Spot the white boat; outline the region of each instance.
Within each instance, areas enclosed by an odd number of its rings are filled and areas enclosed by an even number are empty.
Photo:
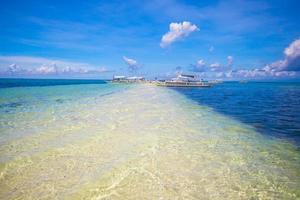
[[[113,82],[126,82],[126,77],[124,76],[120,76],[114,75],[112,81]]]
[[[164,81],[159,81],[155,84],[159,86],[174,87],[210,87],[213,85],[205,81],[201,80],[197,80],[195,75],[194,75],[181,74],[177,76],[177,77],[170,80]]]
[[[145,81],[145,78],[143,77],[131,76],[133,77],[119,76],[113,76],[112,82],[119,83],[136,83]]]
[[[133,77],[128,77],[127,80],[130,81],[136,82],[140,81],[144,81],[145,79],[146,78],[139,76],[141,77],[135,76],[131,76]]]

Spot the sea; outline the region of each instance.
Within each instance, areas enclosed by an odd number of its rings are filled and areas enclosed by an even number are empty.
[[[300,82],[226,82],[217,84],[210,88],[169,88],[146,84],[120,84],[99,80],[19,79],[0,79],[0,199],[232,199],[300,199]]]

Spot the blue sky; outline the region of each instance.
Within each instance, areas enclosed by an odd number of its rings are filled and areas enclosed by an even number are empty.
[[[12,1],[1,1],[0,14],[0,75],[6,77],[31,77],[110,78],[113,74],[142,75],[150,78],[157,77],[170,77],[179,72],[195,73],[204,78],[211,79],[269,79],[286,78],[290,79],[299,78],[300,64],[300,3],[295,0],[250,1],[242,0],[198,1],[161,0],[143,1],[136,0],[130,1],[32,1]]]

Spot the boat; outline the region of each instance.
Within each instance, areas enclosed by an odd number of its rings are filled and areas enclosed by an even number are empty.
[[[116,83],[126,83],[127,81],[126,76],[124,76],[114,75],[112,80],[111,81],[111,82]]]
[[[130,77],[122,76],[115,76],[117,75],[113,76],[112,82],[115,83],[140,83],[145,81],[145,78],[143,77],[134,76]]]
[[[140,82],[145,81],[145,78],[141,76],[131,76],[133,77],[128,77],[126,78],[128,82]]]
[[[177,76],[177,77],[170,80],[162,81],[157,81],[156,84],[158,86],[175,87],[211,87],[212,85],[212,84],[206,81],[201,80],[197,80],[195,75],[181,74]]]

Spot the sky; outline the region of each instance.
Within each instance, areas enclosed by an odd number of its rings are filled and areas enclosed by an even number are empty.
[[[209,79],[236,80],[241,79],[300,79],[300,2],[296,0],[262,0],[258,1],[252,0],[158,0],[144,1],[140,0],[116,1],[112,0],[104,1],[95,0],[83,1],[46,0],[8,1],[1,0],[0,13],[0,77],[60,78],[92,78],[103,79],[110,78],[114,75],[143,76],[147,78],[170,78],[179,73],[197,74],[200,78]]]

